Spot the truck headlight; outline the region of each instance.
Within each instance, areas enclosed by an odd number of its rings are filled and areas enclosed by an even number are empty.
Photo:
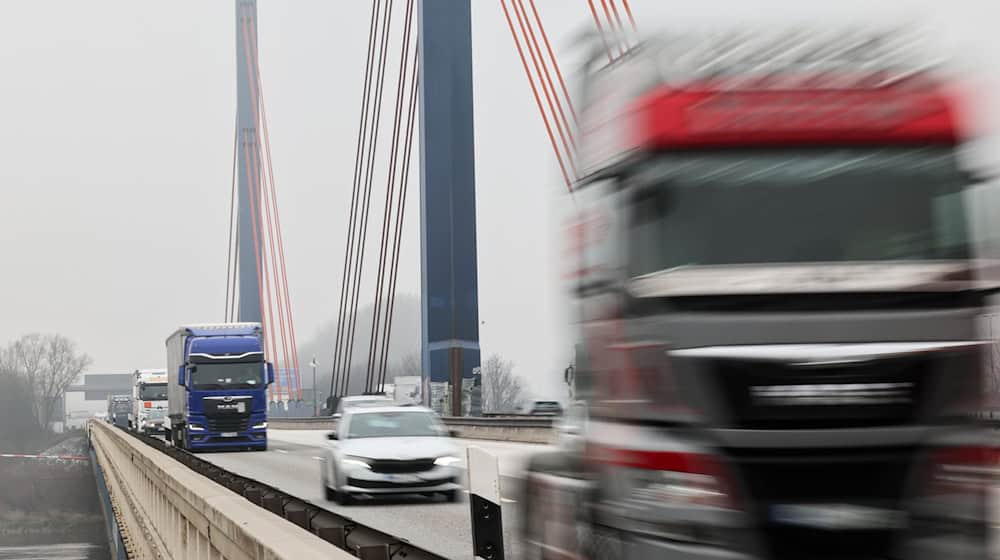
[[[355,468],[372,469],[368,459],[363,458],[354,456],[345,456],[341,462],[343,466]]]
[[[444,456],[436,459],[434,463],[439,466],[450,466],[460,462],[462,460],[458,457],[452,456]]]
[[[188,424],[187,429],[190,431],[205,431],[205,428],[199,425],[195,424]]]
[[[267,421],[263,421],[252,426],[252,429],[266,429],[268,426]]]

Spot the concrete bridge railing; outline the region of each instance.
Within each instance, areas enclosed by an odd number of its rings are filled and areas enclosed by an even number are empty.
[[[91,443],[104,476],[115,514],[130,558],[185,559],[226,559],[257,560],[314,558],[347,559],[353,556],[292,523],[265,510],[115,427],[99,421],[91,421],[89,428]]]

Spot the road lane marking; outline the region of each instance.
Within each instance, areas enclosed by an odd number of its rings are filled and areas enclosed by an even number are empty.
[[[312,459],[320,461],[324,460],[323,459],[322,457],[314,456],[313,455]]]
[[[274,450],[279,453],[282,453],[287,454],[287,451],[285,450],[279,449]]]

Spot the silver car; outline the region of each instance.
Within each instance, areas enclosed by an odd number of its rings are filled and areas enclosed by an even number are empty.
[[[339,419],[347,409],[362,406],[390,406],[394,403],[393,399],[383,395],[362,395],[358,396],[351,396],[343,397],[339,400],[336,411],[332,415],[334,419]]]
[[[344,411],[335,431],[328,434],[329,445],[325,448],[322,466],[322,485],[327,498],[343,505],[351,503],[357,495],[380,496],[398,494],[444,495],[448,501],[458,501],[460,488],[459,449],[452,441],[446,428],[432,411],[424,407],[404,406],[368,406],[348,408]]]

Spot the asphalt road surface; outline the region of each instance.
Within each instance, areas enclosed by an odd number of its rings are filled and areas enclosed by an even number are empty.
[[[415,497],[360,502],[350,506],[341,506],[325,500],[320,477],[320,448],[325,445],[325,430],[279,430],[271,429],[269,433],[269,449],[265,452],[203,453],[199,457],[238,474],[263,482],[363,524],[406,540],[417,546],[450,558],[470,558],[472,554],[470,512],[467,498],[458,503],[447,503],[439,499],[431,500]],[[505,546],[508,558],[519,558],[517,499],[524,462],[534,453],[546,449],[544,445],[456,439],[462,449],[463,463],[465,446],[474,445],[487,450],[499,458]]]

